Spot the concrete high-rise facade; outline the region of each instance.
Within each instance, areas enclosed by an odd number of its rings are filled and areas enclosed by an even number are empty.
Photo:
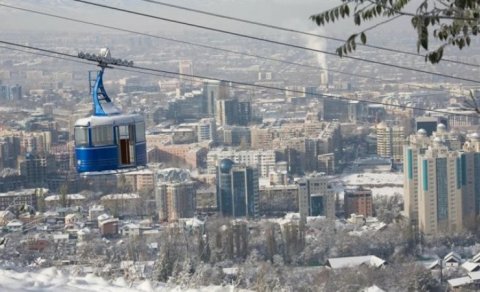
[[[372,191],[368,189],[346,189],[344,196],[344,209],[346,218],[350,217],[350,215],[354,214],[358,215],[362,215],[366,218],[367,217],[373,216],[373,208]]]
[[[462,146],[461,140],[458,134],[453,133],[448,131],[445,125],[441,123],[440,122],[437,126],[436,131],[432,132],[432,139],[439,138],[442,140],[443,144],[448,147],[449,150],[461,150]]]
[[[237,111],[238,105],[238,101],[235,99],[218,99],[220,100],[216,100],[215,115],[215,119],[217,124],[221,126],[226,125],[231,125],[236,124]]]
[[[190,218],[194,217],[195,208],[196,206],[195,202],[196,192],[194,182],[190,181],[183,182],[163,182],[156,185],[156,201],[159,214],[159,221],[176,221],[182,218]]]
[[[222,81],[214,80],[204,80],[203,89],[203,93],[205,101],[205,106],[206,112],[209,117],[216,117],[216,100],[228,99],[228,89],[226,83]]]
[[[467,228],[473,228],[477,223],[477,217],[480,213],[480,136],[476,133],[470,135],[468,141],[463,146],[463,150],[460,155],[459,162],[462,168],[462,173],[461,180],[463,194],[462,198],[463,200],[462,204],[464,224]]]
[[[389,126],[383,122],[376,126],[377,148],[377,155],[381,157],[390,157],[396,161],[401,161],[403,158],[403,146],[405,138],[405,131],[403,127],[399,126]]]
[[[458,162],[458,153],[455,151],[449,151],[440,138],[435,138],[432,145],[422,154],[418,157],[417,166],[419,179],[418,192],[418,225],[420,230],[426,234],[434,234],[440,232],[458,231],[463,228],[462,195],[462,189],[459,180],[461,176],[461,166]]]
[[[154,170],[155,190],[155,199],[160,221],[176,221],[182,218],[190,218],[194,216],[196,205],[196,187],[194,182],[190,178],[189,171],[185,169],[173,168],[169,168],[167,169],[158,169]]]
[[[298,200],[300,217],[303,222],[306,222],[306,216],[324,216],[330,219],[335,219],[335,193],[328,181],[327,177],[321,174],[314,173],[296,181],[298,188]]]
[[[214,119],[210,118],[211,119],[202,119],[198,122],[197,127],[197,138],[198,142],[209,141],[213,141],[214,143],[217,139],[217,131],[216,124]]]
[[[25,177],[26,185],[28,187],[41,187],[45,186],[46,182],[47,174],[47,168],[48,160],[46,155],[27,153],[23,162],[20,163],[20,169],[21,175]]]
[[[222,141],[224,145],[229,146],[235,146],[250,147],[251,143],[251,132],[249,127],[237,126],[223,126],[223,139]]]
[[[427,135],[427,131],[420,129],[416,134],[409,137],[409,142],[404,145],[404,158],[403,162],[404,168],[404,207],[406,215],[409,217],[411,222],[416,225],[418,222],[418,186],[419,182],[418,169],[418,157],[423,154],[430,144],[430,139]]]
[[[216,100],[215,117],[216,123],[221,126],[226,125],[234,125],[247,126],[251,120],[252,116],[251,111],[251,106],[249,101],[240,101],[235,98],[231,99],[224,99]]]
[[[404,191],[405,213],[409,217],[411,224],[418,226],[418,230],[426,234],[435,234],[441,232],[455,232],[467,228],[474,227],[477,217],[480,213],[480,182],[478,178],[480,174],[480,140],[477,134],[472,134],[461,150],[457,150],[457,144],[455,139],[448,140],[449,135],[443,132],[443,128],[441,124],[437,128],[437,132],[433,132],[432,137],[427,137],[426,130],[420,129],[417,134],[410,137],[409,144],[405,145],[404,172]]]
[[[26,135],[21,138],[20,145],[23,152],[44,153],[50,152],[52,143],[52,133],[47,131],[42,132],[33,132]]]
[[[0,99],[13,100],[18,100],[22,99],[22,86],[21,86],[17,84],[13,86],[5,85],[0,84]]]
[[[193,64],[191,60],[180,60],[179,63],[180,82],[181,87],[185,89],[191,89],[193,81],[191,76],[193,75]]]
[[[235,164],[231,159],[223,159],[218,163],[217,178],[217,202],[220,213],[224,216],[256,218],[259,214],[259,208],[258,204],[259,198],[259,188],[258,173],[257,168],[239,164]]]

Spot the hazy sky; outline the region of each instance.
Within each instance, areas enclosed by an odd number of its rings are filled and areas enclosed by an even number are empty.
[[[165,2],[237,17],[303,30],[312,30],[318,28],[313,22],[307,18],[311,15],[338,5],[341,0],[203,0],[162,0]],[[75,2],[71,0],[6,0],[2,3],[58,14],[125,28],[146,31],[179,31],[191,28],[162,21],[149,19]],[[239,31],[258,32],[259,28],[254,26],[223,20],[153,4],[138,0],[90,0],[90,1],[143,12],[160,16]],[[71,23],[65,21],[0,7],[0,24],[3,29],[39,30],[46,31],[54,30],[65,31],[81,31],[86,32],[100,29],[90,26]],[[354,29],[352,19],[333,25],[323,28],[328,35],[347,35]]]

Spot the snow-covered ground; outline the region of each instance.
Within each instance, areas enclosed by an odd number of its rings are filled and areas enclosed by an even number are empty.
[[[60,292],[71,291],[116,292],[137,291],[141,292],[154,291],[174,291],[207,292],[214,291],[212,292],[234,291],[233,287],[211,286],[194,289],[183,289],[180,287],[169,287],[165,284],[157,283],[153,283],[147,280],[131,284],[127,282],[122,278],[111,281],[106,280],[97,276],[90,274],[82,277],[74,276],[67,272],[62,271],[53,267],[34,271],[22,272],[18,272],[11,270],[0,270],[0,291],[18,292],[23,291],[56,291]]]
[[[343,198],[344,188],[353,188],[361,186],[372,190],[373,196],[392,196],[396,194],[403,195],[403,173],[399,172],[390,172],[386,173],[349,173],[343,174],[333,179],[332,181],[334,190],[338,193],[340,198]]]
[[[389,185],[403,187],[403,173],[399,172],[390,172],[388,173],[362,173],[346,174],[341,176],[340,179],[347,185],[370,185],[368,186],[375,185]]]

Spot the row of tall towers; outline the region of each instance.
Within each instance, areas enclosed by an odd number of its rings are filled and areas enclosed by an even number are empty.
[[[434,234],[442,232],[454,232],[474,227],[477,217],[480,213],[480,136],[475,133],[467,136],[467,141],[462,145],[459,137],[447,131],[445,125],[440,124],[430,137],[425,130],[421,129],[415,134],[410,136],[404,148],[404,194],[405,212],[413,225],[418,227],[419,231],[425,234]]]

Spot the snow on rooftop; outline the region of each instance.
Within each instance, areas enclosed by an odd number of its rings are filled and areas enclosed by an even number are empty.
[[[479,268],[480,266],[480,264],[471,262],[469,261],[466,262],[462,264],[462,268],[463,268],[469,272],[471,272]]]
[[[462,259],[460,255],[457,253],[453,251],[449,253],[444,257],[444,261],[454,260],[458,262],[461,262]]]
[[[22,221],[15,219],[12,220],[6,224],[8,225],[6,226],[10,227],[23,226],[24,223]]]
[[[140,225],[139,224],[129,223],[125,225],[121,228],[124,229],[139,229],[140,227]]]
[[[103,214],[99,216],[98,215],[97,220],[100,222],[106,220],[107,220],[111,217],[107,214]]]
[[[470,277],[467,276],[465,277],[456,278],[448,280],[449,285],[454,288],[457,287],[465,285],[471,283],[471,281]]]
[[[372,267],[380,267],[386,263],[383,259],[377,257],[372,255],[371,255],[366,256],[347,257],[337,258],[332,258],[328,259],[327,264],[329,266],[333,269],[337,269],[341,268],[352,267],[361,266],[359,265],[365,264]]]
[[[92,231],[88,228],[86,227],[82,229],[77,232],[78,235],[83,235],[92,233],[90,232]]]
[[[223,268],[222,270],[224,274],[229,275],[237,275],[237,274],[239,270],[239,268],[237,267],[232,267],[228,268]]]
[[[85,196],[84,196],[80,194],[67,194],[66,197],[67,200],[84,200],[86,199]],[[59,201],[60,199],[60,195],[52,195],[45,198],[45,201],[49,202],[50,201]]]
[[[439,259],[437,259],[432,262],[425,262],[424,265],[427,269],[431,270],[436,268],[440,266],[441,264],[441,260]]]
[[[59,233],[61,234],[54,234],[53,237],[54,240],[60,240],[69,239],[69,234]]]
[[[201,220],[195,217],[196,218],[189,218],[185,220],[185,225],[195,227],[203,226],[205,224],[204,221]]]
[[[478,272],[472,272],[468,273],[469,278],[473,281],[477,281],[480,280],[480,271],[476,271]]]
[[[22,196],[35,194],[36,190],[42,190],[40,191],[44,194],[48,193],[49,190],[44,188],[45,189],[38,189],[33,188],[29,189],[26,189],[14,191],[4,192],[6,193],[0,193],[0,196]]]
[[[95,205],[91,206],[89,210],[92,211],[104,211],[104,209],[105,209],[103,205]]]
[[[112,194],[106,195],[101,198],[101,200],[114,200],[131,199],[138,199],[140,198],[139,194],[131,193],[127,194]]]

